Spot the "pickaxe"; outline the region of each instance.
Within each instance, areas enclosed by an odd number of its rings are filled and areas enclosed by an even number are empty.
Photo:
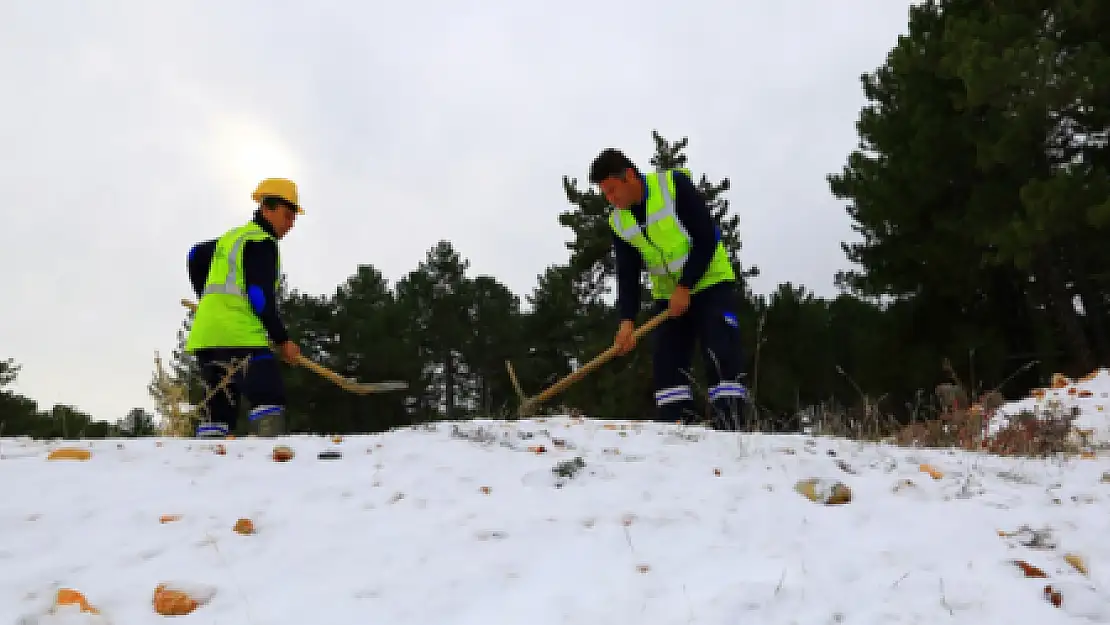
[[[612,346],[582,366],[534,396],[527,397],[521,386],[510,361],[505,361],[510,380],[521,400],[519,411],[521,417],[532,415],[541,403],[553,397],[618,355],[616,346]],[[637,341],[657,327],[669,317],[669,312],[665,310],[653,317],[633,332]]]

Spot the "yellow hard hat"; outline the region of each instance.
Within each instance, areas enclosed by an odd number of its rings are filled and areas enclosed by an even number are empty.
[[[295,206],[297,214],[303,214],[304,211],[298,200],[298,193],[296,184],[291,180],[283,178],[268,178],[261,181],[257,186],[251,197],[256,202],[261,202],[264,197],[276,197],[284,200]]]

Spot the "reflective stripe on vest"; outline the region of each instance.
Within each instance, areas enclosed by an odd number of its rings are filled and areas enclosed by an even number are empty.
[[[227,274],[223,284],[206,284],[201,295],[216,294],[246,296],[238,284],[238,272],[239,258],[246,241],[252,236],[254,228],[246,227],[232,243],[227,256]],[[263,229],[257,228],[260,232],[266,233]]]
[[[667,172],[658,172],[657,178],[662,200],[662,206],[654,212],[647,215],[643,228],[645,230],[654,224],[668,217],[673,218],[676,227],[686,239],[690,241],[689,233],[676,215],[674,199],[670,189],[670,180]],[[647,273],[658,276],[680,273],[688,258],[688,253],[669,261],[665,260],[662,264],[646,268]],[[613,215],[615,224],[615,229],[619,236],[626,241],[630,241],[635,237],[642,234],[647,237],[646,233],[642,233],[640,225],[636,223],[626,224],[620,211],[614,211]]]
[[[689,233],[677,217],[673,185],[673,172],[680,172],[692,178],[688,168],[673,169],[642,176],[646,187],[644,225],[638,224],[631,210],[612,208],[607,221],[614,233],[637,250],[650,279],[653,298],[662,299],[670,296],[684,271],[692,244]],[[696,293],[714,284],[728,280],[735,280],[735,273],[728,253],[722,243],[718,228],[716,246],[706,270],[691,288],[691,293]]]
[[[216,249],[185,346],[186,351],[193,352],[198,349],[221,347],[265,347],[269,342],[267,332],[247,296],[244,281],[242,262],[244,245],[249,241],[277,240],[256,223],[251,222],[240,227],[231,229],[218,239]],[[278,277],[274,282],[275,290],[280,283],[280,249],[276,260]]]

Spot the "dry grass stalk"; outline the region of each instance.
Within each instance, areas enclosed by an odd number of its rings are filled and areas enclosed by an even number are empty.
[[[207,408],[208,402],[219,392],[229,392],[226,388],[239,373],[245,370],[250,360],[248,356],[222,364],[225,370],[223,377],[215,387],[205,389],[205,396],[199,404],[187,411],[182,411],[181,406],[187,400],[187,390],[184,383],[172,381],[164,370],[160,356],[156,351],[155,357],[156,377],[152,395],[156,403],[158,412],[163,418],[163,435],[182,438],[192,437],[203,413]]]
[[[166,436],[177,437],[189,437],[193,430],[190,415],[181,411],[181,404],[187,400],[187,392],[184,385],[171,380],[165,372],[159,352],[155,352],[155,378],[152,392],[152,396],[155,402],[157,411],[163,419],[162,434]]]

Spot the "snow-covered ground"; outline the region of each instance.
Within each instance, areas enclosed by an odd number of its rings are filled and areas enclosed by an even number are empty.
[[[476,422],[342,439],[291,437],[276,441],[296,450],[293,460],[278,463],[270,457],[275,441],[249,438],[219,443],[169,439],[81,442],[92,454],[88,461],[46,460],[52,444],[0,440],[0,623],[144,625],[166,620],[152,609],[153,590],[161,583],[206,595],[207,602],[180,622],[246,625],[451,625],[858,624],[901,623],[1034,624],[1110,622],[1110,483],[1103,483],[1104,459],[1021,460],[793,436],[745,436],[664,425],[555,419],[514,423]],[[851,503],[824,506],[795,493],[795,483],[807,477],[841,481],[853,491]],[[100,615],[50,609],[58,587],[80,591]],[[572,477],[558,478],[552,468],[579,457],[585,462]],[[242,536],[232,529],[239,518],[251,518],[257,533]],[[1015,559],[1041,568],[1048,579],[1025,577]],[[1088,578],[1064,560],[1077,553],[1090,569]],[[1046,584],[1061,594],[1058,608],[1043,595]],[[325,448],[343,452],[339,459],[317,459]]]
[[[989,423],[989,433],[994,434],[1012,418],[1022,413],[1031,413],[1040,417],[1056,415],[1071,415],[1074,408],[1079,412],[1073,427],[1082,432],[1090,444],[1110,444],[1110,370],[1102,368],[1078,380],[1070,379],[1057,374],[1048,388],[1037,389],[1027,398],[1008,403],[998,409]]]

